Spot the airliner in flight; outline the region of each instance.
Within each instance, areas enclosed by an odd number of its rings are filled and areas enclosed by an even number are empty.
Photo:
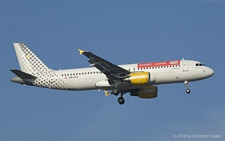
[[[53,70],[47,67],[24,43],[14,43],[14,46],[21,70],[15,69],[10,69],[16,76],[11,79],[11,82],[13,82],[33,86],[48,88],[52,89],[67,90],[77,91],[84,90],[94,90],[92,89],[104,90],[106,96],[111,95],[120,95],[118,99],[119,104],[124,104],[125,101],[123,97],[124,93],[130,93],[131,96],[137,96],[140,98],[153,98],[157,97],[158,93],[157,85],[161,84],[180,83],[184,83],[186,89],[186,93],[190,94],[190,90],[188,86],[188,82],[200,80],[210,77],[214,74],[214,70],[210,68],[198,61],[190,60],[175,60],[171,61],[151,62],[132,64],[116,65],[90,52],[87,52],[79,49],[79,53],[86,56],[89,59],[90,67],[86,68],[82,68],[61,70]]]

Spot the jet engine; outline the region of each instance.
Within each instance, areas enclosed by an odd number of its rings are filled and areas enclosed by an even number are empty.
[[[130,84],[139,85],[148,84],[155,81],[156,79],[154,75],[149,73],[150,72],[131,72],[129,75],[129,77],[124,79],[123,81],[128,82],[132,83]]]
[[[150,98],[156,98],[158,94],[158,90],[156,86],[150,86],[143,88],[135,90],[135,91],[130,92],[130,95],[133,96],[139,96],[139,98],[147,98],[145,99]]]

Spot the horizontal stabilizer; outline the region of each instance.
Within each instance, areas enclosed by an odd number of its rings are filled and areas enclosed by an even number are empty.
[[[10,70],[15,74],[20,78],[23,79],[34,79],[38,78],[34,76],[29,74],[16,69],[12,69],[14,70]]]

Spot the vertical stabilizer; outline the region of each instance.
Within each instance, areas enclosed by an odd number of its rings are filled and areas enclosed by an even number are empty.
[[[42,71],[47,72],[50,70],[34,53],[23,43],[13,43],[16,53],[19,63],[21,70],[22,71],[30,74],[33,73]]]

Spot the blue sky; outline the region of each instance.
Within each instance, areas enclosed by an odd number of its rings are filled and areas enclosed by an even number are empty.
[[[0,97],[0,141],[20,140],[27,141],[58,141],[65,140],[70,141],[105,140],[109,141],[122,140],[134,141],[139,140],[143,141],[180,140],[172,136],[180,134],[193,135],[223,135],[218,140],[225,140],[225,130],[224,76],[225,68],[224,64],[225,42],[225,2],[221,0],[145,0],[133,1],[123,0],[107,1],[103,0],[95,1],[26,1],[2,1],[0,5],[0,37],[1,43],[0,54],[1,58]],[[190,83],[191,94],[187,95],[183,84],[159,85],[159,94],[157,98],[148,100],[131,97],[127,94],[123,96],[127,102],[122,106],[117,103],[117,97],[113,96],[105,97],[103,91],[60,91],[19,85],[10,82],[10,78],[14,76],[8,69],[19,67],[12,42],[25,42],[51,69],[59,69],[89,67],[88,60],[85,56],[80,56],[77,50],[79,48],[92,52],[116,64],[121,64],[179,59],[183,58],[197,60],[214,69],[215,75],[208,79]],[[215,140],[211,138],[193,138],[184,140]]]

